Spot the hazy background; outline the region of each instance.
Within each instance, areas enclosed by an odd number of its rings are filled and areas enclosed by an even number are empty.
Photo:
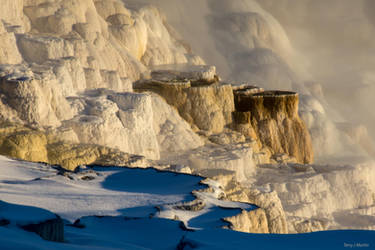
[[[353,123],[365,123],[374,137],[375,135],[375,112],[374,108],[375,98],[375,1],[370,0],[258,0],[259,4],[276,18],[284,28],[293,46],[303,57],[307,72],[306,79],[319,82],[323,87],[326,100],[347,119]]]
[[[307,125],[312,136],[315,153],[319,162],[337,162],[346,163],[359,157],[375,156],[374,140],[375,136],[375,42],[375,1],[371,0],[193,0],[123,0],[128,7],[150,4],[159,6],[166,17],[167,21],[191,47],[194,52],[202,57],[208,64],[217,66],[218,73],[224,79],[236,84],[246,82],[269,89],[293,90],[300,93],[300,114]]]

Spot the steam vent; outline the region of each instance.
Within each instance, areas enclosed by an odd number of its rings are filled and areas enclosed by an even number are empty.
[[[252,132],[247,135],[251,135],[257,140],[261,147],[266,147],[270,150],[272,155],[286,154],[295,158],[298,163],[313,163],[313,152],[311,140],[309,133],[304,123],[300,118],[298,114],[298,109],[299,97],[297,93],[285,91],[268,91],[252,86],[243,86],[233,89],[235,103],[234,124],[241,125],[247,125]]]

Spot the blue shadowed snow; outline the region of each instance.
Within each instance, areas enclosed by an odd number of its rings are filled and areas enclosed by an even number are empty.
[[[375,249],[375,231],[346,230],[334,231],[327,231],[302,234],[271,235],[267,234],[248,234],[236,232],[229,230],[218,229],[216,230],[204,230],[197,233],[188,233],[185,238],[186,241],[195,243],[198,249],[245,249],[278,250],[323,249],[328,249],[332,250],[339,249]]]
[[[188,226],[191,228],[200,228],[204,229],[215,228],[220,228],[226,225],[228,225],[229,224],[221,220],[221,218],[229,217],[237,215],[241,213],[241,209],[214,207],[210,207],[208,211],[199,216],[196,217],[188,221]]]
[[[147,169],[135,169],[121,168],[123,169],[116,168],[117,172],[108,176],[102,184],[103,188],[119,191],[139,193],[144,193],[162,195],[171,195],[188,194],[194,190],[203,188],[204,186],[198,183],[204,178],[189,175],[172,173],[173,172],[162,172],[151,168]],[[101,172],[107,168],[96,168],[93,169]]]
[[[0,200],[0,220],[6,220],[13,224],[20,225],[36,224],[41,222],[56,218],[56,215],[47,210],[40,208],[29,206],[12,204],[10,203],[4,202]]]
[[[66,227],[66,236],[72,244],[81,244],[84,242],[93,246],[106,247],[110,247],[118,249],[126,249],[125,244],[147,249],[175,249],[179,241],[186,232],[180,229],[179,221],[158,218],[148,219],[150,218],[130,219],[126,219],[122,217],[105,217],[101,218],[95,217],[85,217],[80,220],[80,223],[86,227],[82,229],[71,227]]]
[[[13,203],[26,203],[33,206],[15,205],[0,202],[0,218],[8,219],[10,224],[4,223],[0,224],[0,249],[144,249],[176,249],[177,245],[184,246],[194,246],[198,249],[254,249],[259,250],[278,249],[375,249],[375,231],[332,231],[293,235],[268,235],[242,233],[219,228],[224,224],[220,218],[236,215],[241,211],[237,207],[248,210],[257,208],[251,205],[218,200],[212,193],[198,193],[199,197],[207,204],[207,208],[197,211],[176,210],[172,204],[192,199],[191,191],[203,187],[199,183],[203,178],[180,174],[162,172],[152,169],[105,168],[95,167],[93,172],[72,174],[72,179],[58,175],[47,167],[28,163],[20,163],[8,160],[2,163],[10,165],[1,172],[0,195],[3,200],[14,199]],[[41,221],[54,217],[54,213],[69,215],[69,211],[73,215],[70,219],[90,215],[105,215],[101,217],[91,216],[81,218],[79,225],[84,228],[65,226],[65,243],[47,242],[36,234],[22,230],[17,225],[32,221]],[[154,206],[161,206],[168,210],[160,210],[172,216],[161,218],[148,218],[157,211]],[[184,230],[179,221],[164,218],[178,218],[186,220],[188,227],[201,229],[193,232]],[[80,178],[86,174],[94,176],[94,180],[86,181]],[[128,217],[140,217],[132,220]],[[35,208],[37,205],[46,209]]]

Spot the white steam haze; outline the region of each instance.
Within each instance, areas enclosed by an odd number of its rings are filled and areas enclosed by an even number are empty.
[[[152,4],[160,7],[168,22],[192,48],[193,52],[201,56],[207,64],[216,66],[219,74],[223,79],[234,84],[245,82],[269,89],[293,90],[300,93],[300,113],[311,133],[317,162],[337,162],[346,163],[366,159],[375,155],[375,147],[373,141],[375,134],[375,113],[373,109],[375,90],[375,42],[375,1],[371,0],[208,0],[125,0],[126,5],[130,8],[134,5]]]

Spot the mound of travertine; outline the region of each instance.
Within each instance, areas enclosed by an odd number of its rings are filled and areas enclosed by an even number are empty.
[[[282,204],[276,192],[263,192],[253,188],[245,187],[237,181],[232,171],[225,171],[217,169],[207,170],[199,170],[199,174],[215,181],[219,183],[222,191],[222,199],[225,200],[235,201],[253,204],[259,207],[258,209],[247,211],[243,210],[240,214],[232,217],[224,218],[224,220],[230,223],[229,228],[238,231],[253,233],[268,233],[283,234],[288,233],[288,225]]]
[[[4,122],[0,124],[0,150],[1,154],[14,158],[35,162],[42,162],[60,166],[65,169],[73,171],[77,166],[84,165],[95,164],[113,166],[136,166],[138,167],[147,166],[147,162],[144,157],[125,153],[115,149],[99,145],[91,144],[68,143],[60,140],[57,135],[48,131],[42,131],[14,124]]]
[[[5,121],[33,127],[38,130],[54,129],[62,141],[83,144],[94,144],[114,148],[126,153],[142,155],[151,159],[158,159],[163,151],[180,151],[201,146],[203,142],[179,116],[165,103],[159,97],[133,93],[132,82],[139,79],[148,72],[148,67],[167,64],[204,64],[203,60],[193,54],[178,37],[157,8],[143,5],[130,9],[120,0],[75,0],[71,1],[31,0],[3,0],[0,14],[0,118]],[[58,133],[68,129],[73,131],[67,138],[65,133]],[[184,137],[188,143],[180,143]]]
[[[227,127],[241,133],[250,140],[256,140],[258,143],[256,151],[269,151],[270,155],[274,158],[284,154],[295,159],[298,163],[310,163],[314,160],[311,139],[308,130],[298,114],[298,94],[293,92],[279,91],[264,91],[263,89],[248,85],[233,87],[229,84],[221,83],[212,68],[207,66],[196,69],[192,69],[188,72],[183,72],[173,69],[159,69],[151,72],[151,79],[139,80],[133,84],[134,90],[140,92],[154,92],[163,97],[168,103],[176,108],[181,116],[195,128],[206,136],[217,135],[210,138],[216,139],[221,137],[216,134],[222,134]]]
[[[234,110],[234,106],[232,89],[230,85],[218,85],[215,67],[204,66],[191,67],[187,70],[176,70],[166,69],[156,70],[151,73],[151,79],[141,80],[137,81],[133,85],[134,90],[140,92],[151,91],[160,95],[167,101],[167,103],[173,106],[178,110],[180,115],[196,129],[217,133],[223,132],[225,127],[232,123],[232,113]]]

